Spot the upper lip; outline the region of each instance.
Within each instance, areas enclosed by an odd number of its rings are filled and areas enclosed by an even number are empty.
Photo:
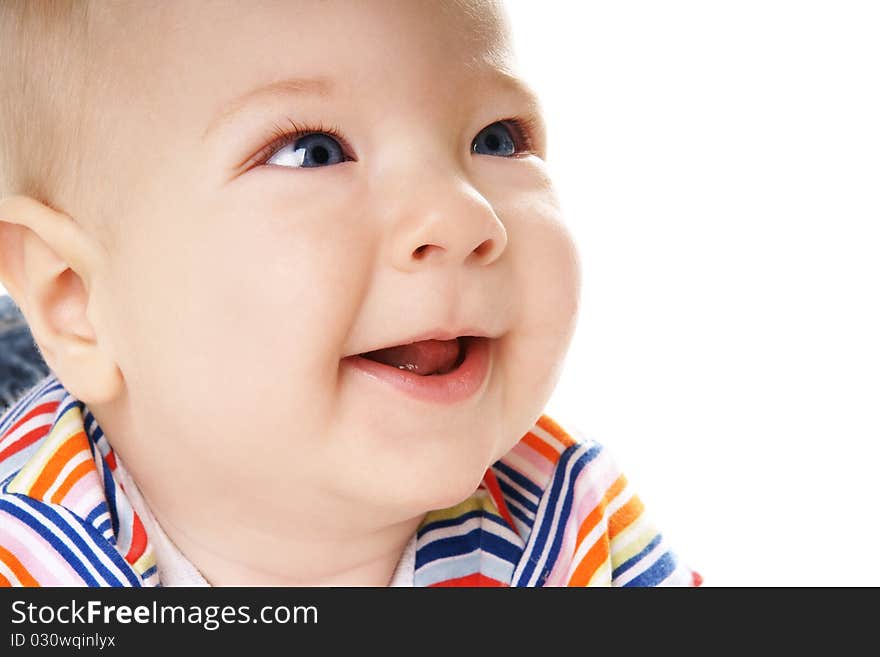
[[[440,328],[428,330],[411,336],[382,343],[378,345],[369,347],[348,356],[357,355],[379,350],[413,343],[428,340],[449,340],[464,336],[483,337],[493,338],[489,332],[483,329],[471,327],[464,327],[448,329]]]

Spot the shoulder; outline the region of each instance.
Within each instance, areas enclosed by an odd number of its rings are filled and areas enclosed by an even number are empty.
[[[106,479],[98,464],[104,461],[83,429],[82,404],[67,393],[57,380],[48,377],[22,397],[0,420],[0,586],[140,586],[140,578],[119,551],[118,538],[113,531],[120,521],[118,510],[107,504],[104,485]]]
[[[552,418],[542,415],[511,451],[492,467],[508,512],[521,536],[527,539],[527,557],[517,575],[520,585],[630,585],[689,584],[697,582],[699,577],[683,566],[650,520],[642,503],[609,451],[603,445],[572,426],[564,428]]]

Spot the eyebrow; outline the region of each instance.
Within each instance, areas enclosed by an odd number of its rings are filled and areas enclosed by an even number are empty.
[[[331,96],[334,84],[329,78],[289,78],[276,81],[254,88],[230,101],[212,118],[202,135],[202,141],[222,125],[229,122],[246,107],[256,102],[302,94],[308,94],[324,97]],[[503,69],[494,68],[479,77],[482,83],[495,83],[522,97],[532,106],[539,106],[537,95],[530,85],[516,75]]]
[[[258,101],[285,97],[298,94],[309,94],[327,97],[332,93],[333,86],[331,80],[324,78],[292,78],[275,81],[255,88],[237,97],[228,103],[211,119],[202,136],[203,141],[211,133],[217,130],[222,124],[227,123],[236,115],[247,106]]]

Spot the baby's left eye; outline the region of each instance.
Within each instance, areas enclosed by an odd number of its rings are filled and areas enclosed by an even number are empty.
[[[518,149],[515,136],[508,127],[505,122],[498,121],[481,130],[474,139],[472,145],[472,152],[481,154],[508,157],[517,153]]]

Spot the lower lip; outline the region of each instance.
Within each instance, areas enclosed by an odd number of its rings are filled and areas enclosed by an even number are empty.
[[[342,359],[342,364],[358,372],[395,388],[407,395],[418,400],[436,403],[451,404],[463,401],[475,395],[487,377],[490,364],[490,339],[485,337],[467,337],[466,354],[464,360],[456,369],[445,374],[422,376],[406,370],[382,364],[360,356],[353,356]]]

